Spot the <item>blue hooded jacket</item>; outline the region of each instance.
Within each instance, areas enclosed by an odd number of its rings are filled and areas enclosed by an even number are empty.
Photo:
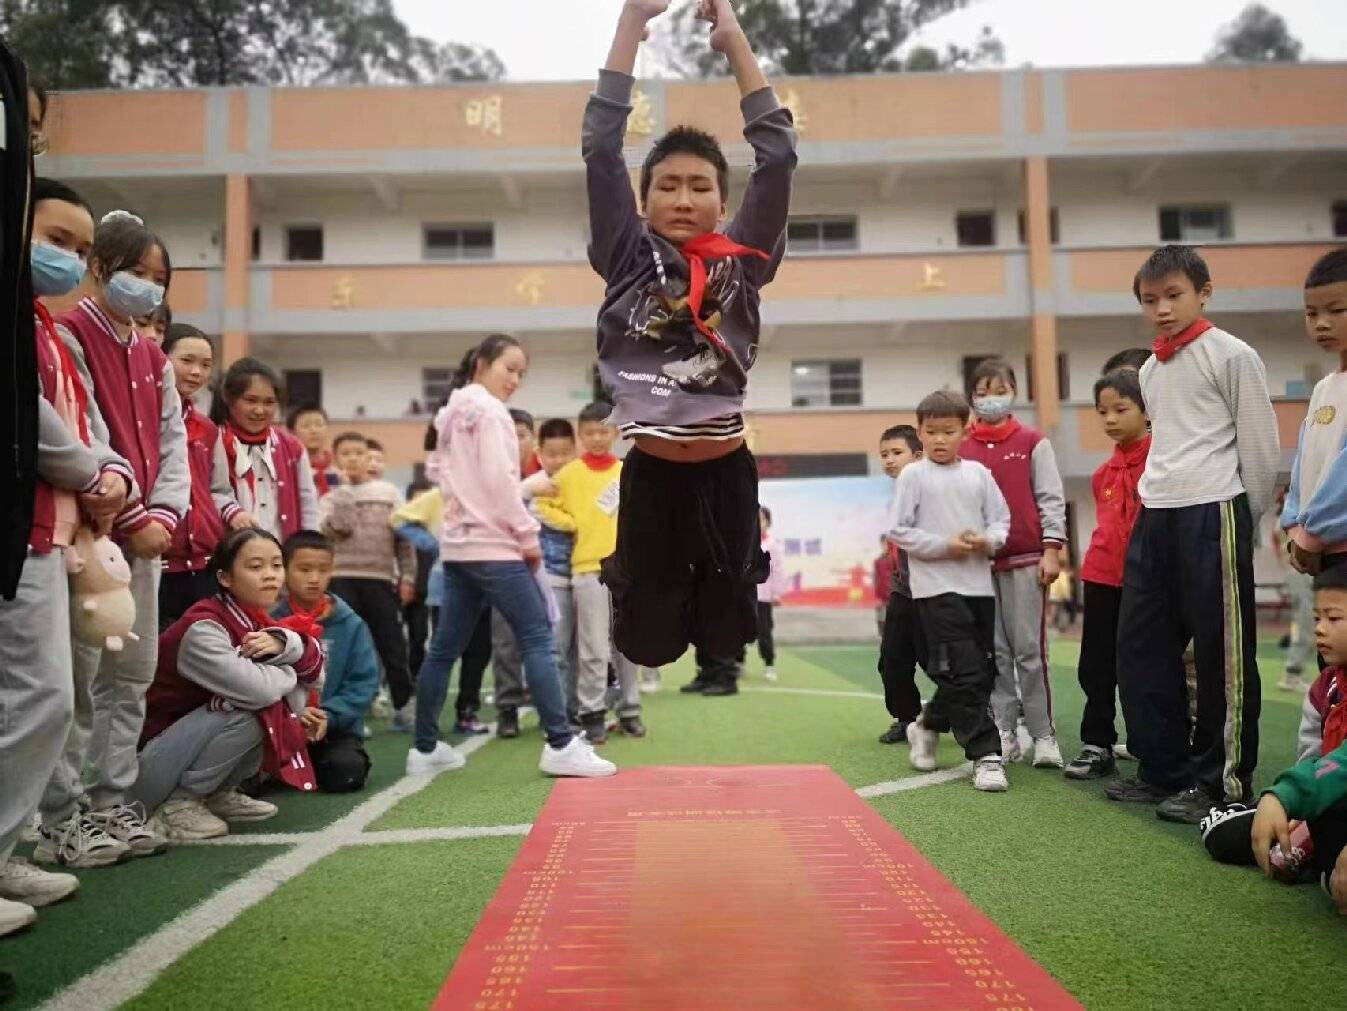
[[[326,662],[325,677],[320,706],[328,712],[330,733],[336,732],[346,735],[361,735],[364,715],[377,694],[381,676],[381,666],[369,628],[350,606],[334,594],[327,594],[332,608],[321,622],[323,629],[322,641]],[[292,614],[288,601],[283,599],[273,613],[278,619]]]

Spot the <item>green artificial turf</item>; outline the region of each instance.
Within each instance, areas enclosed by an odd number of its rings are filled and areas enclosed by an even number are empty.
[[[177,962],[143,994],[123,1007],[138,1009],[229,1008],[235,1011],[293,1008],[407,1009],[427,1007],[450,972],[454,959],[523,842],[522,836],[347,848],[323,860]]]

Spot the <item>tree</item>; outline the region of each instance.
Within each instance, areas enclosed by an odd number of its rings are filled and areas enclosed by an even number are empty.
[[[113,83],[110,11],[111,5],[93,0],[3,0],[0,4],[0,33],[27,64],[31,79],[49,89],[94,88],[108,87]]]
[[[983,63],[999,63],[1004,55],[1001,43],[986,26],[971,50],[949,45],[943,53],[929,47],[917,47],[905,56],[902,49],[922,28],[945,15],[968,6],[970,0],[742,0],[737,6],[738,18],[766,70],[772,74],[815,75],[885,71],[955,69]],[[657,21],[652,53],[662,69],[685,76],[726,74],[725,61],[707,49],[695,19],[697,0],[681,0],[661,26]]]
[[[1245,7],[1235,20],[1224,28],[1218,36],[1215,47],[1206,57],[1209,62],[1225,63],[1246,62],[1298,62],[1302,51],[1302,43],[1290,34],[1285,19],[1260,3],[1253,3]]]

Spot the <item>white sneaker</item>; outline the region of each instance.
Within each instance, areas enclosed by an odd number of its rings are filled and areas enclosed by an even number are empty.
[[[1116,758],[1129,761],[1136,761],[1135,757],[1129,752],[1126,745],[1122,743],[1118,743],[1113,746],[1113,753]]]
[[[111,808],[88,812],[87,818],[113,838],[125,844],[133,857],[153,855],[164,852],[168,846],[168,840],[147,827],[143,807],[137,803],[130,805],[122,804]]]
[[[779,679],[774,667],[775,666],[767,666],[764,671],[764,676],[767,681],[775,682]]]
[[[937,768],[936,753],[938,742],[938,733],[920,725],[916,720],[907,725],[906,734],[909,745],[909,761],[912,767],[920,771],[933,771]]]
[[[1032,750],[1034,741],[1022,717],[1018,721],[1015,731],[1019,753],[1021,757],[1016,760],[1024,760]]]
[[[433,774],[443,770],[454,770],[463,768],[466,764],[466,758],[444,741],[438,741],[434,750],[430,754],[423,753],[414,747],[409,750],[406,762],[406,774],[410,776]]]
[[[566,746],[560,748],[544,745],[539,764],[540,771],[549,776],[594,778],[614,775],[618,771],[615,764],[598,756],[593,747],[582,735],[575,735]]]
[[[0,897],[38,907],[46,906],[59,901],[73,894],[79,888],[79,880],[75,875],[43,871],[20,857],[12,857],[0,870]]]
[[[975,769],[973,784],[976,790],[987,792],[1004,792],[1009,788],[1002,760],[994,756],[988,756],[978,760]]]
[[[18,842],[24,844],[36,844],[41,840],[40,832],[41,820],[39,814],[35,813],[24,822],[20,829],[18,836]]]
[[[44,826],[39,829],[39,841],[33,852],[33,860],[43,864],[56,864],[79,869],[103,867],[118,863],[130,855],[130,846],[113,838],[84,814],[78,812],[65,821],[50,829]]]
[[[205,803],[208,810],[217,817],[227,822],[258,822],[266,820],[277,814],[278,808],[275,804],[251,798],[237,790],[231,790],[216,794],[206,799]]]
[[[37,918],[36,910],[30,905],[0,898],[0,936],[8,935],[31,925]]]
[[[1055,768],[1060,769],[1064,767],[1064,761],[1056,738],[1051,736],[1035,739],[1034,744],[1032,765],[1037,768]]]
[[[393,713],[390,696],[387,689],[381,689],[369,707],[370,716],[377,719],[388,719]]]
[[[211,812],[201,799],[178,799],[165,801],[150,819],[150,825],[165,838],[177,842],[197,841],[225,836],[229,831],[227,823]]]
[[[1024,761],[1024,753],[1016,733],[1012,731],[1001,731],[1000,736],[1002,757],[1005,763]]]

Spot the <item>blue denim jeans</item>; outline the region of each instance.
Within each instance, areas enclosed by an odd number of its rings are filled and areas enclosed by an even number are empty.
[[[522,659],[525,680],[549,743],[555,747],[565,746],[573,736],[567,717],[566,706],[554,652],[553,635],[542,594],[533,574],[522,561],[442,562],[445,579],[440,618],[418,679],[415,746],[426,754],[434,749],[439,736],[439,720],[445,702],[452,668],[461,657],[485,608],[491,606],[503,617],[513,631]]]

